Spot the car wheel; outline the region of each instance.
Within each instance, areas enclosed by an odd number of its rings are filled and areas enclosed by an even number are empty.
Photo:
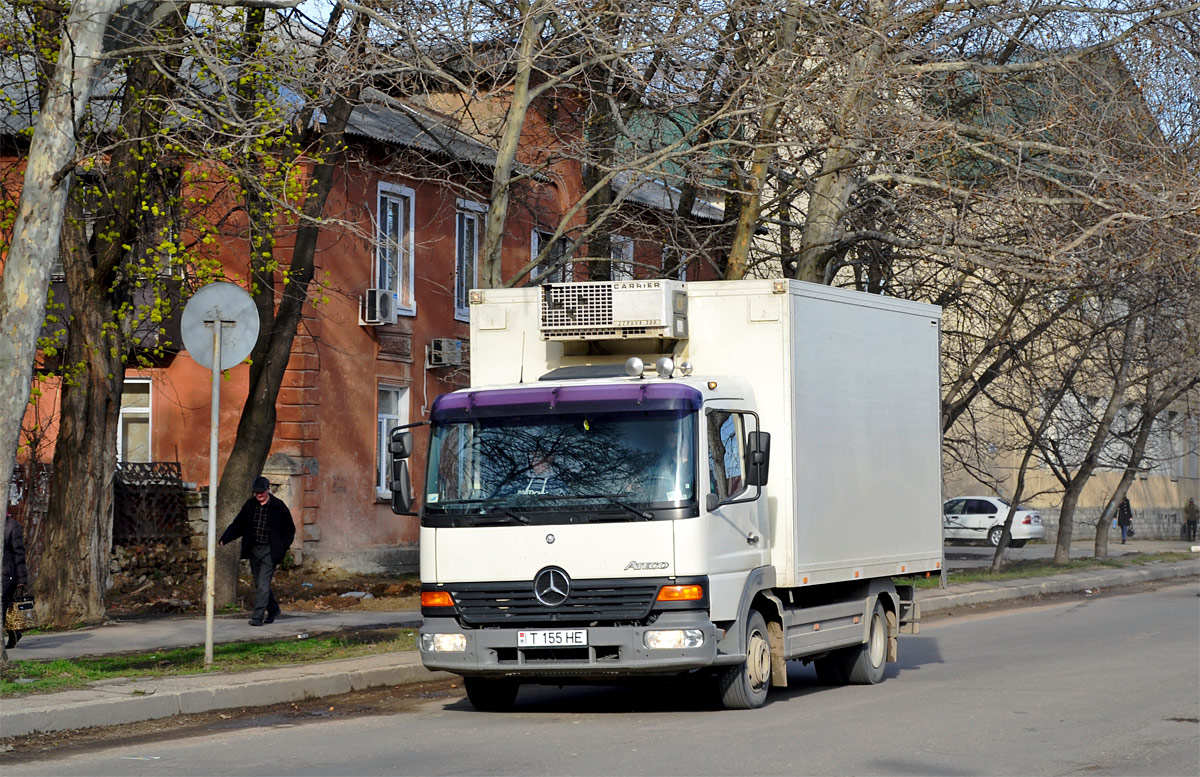
[[[485,712],[501,712],[511,710],[519,689],[519,683],[514,680],[499,678],[469,676],[464,678],[464,685],[467,697],[470,702],[477,710]]]
[[[725,709],[753,709],[761,707],[765,702],[770,683],[771,671],[771,661],[768,635],[765,618],[756,610],[751,610],[747,621],[745,642],[747,655],[743,663],[720,670],[717,676],[721,703]]]
[[[1003,526],[998,526],[991,529],[988,535],[988,542],[993,547],[999,547],[1003,534]]]

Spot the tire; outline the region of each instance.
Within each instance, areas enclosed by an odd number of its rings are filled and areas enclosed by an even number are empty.
[[[1009,547],[1018,549],[1024,547],[1027,541],[1023,539],[1021,540],[1010,540]]]
[[[721,704],[726,709],[755,709],[761,707],[765,702],[770,684],[771,669],[770,645],[765,618],[756,610],[751,610],[746,624],[746,658],[741,664],[719,670],[717,677]]]
[[[876,601],[870,620],[867,641],[862,645],[848,650],[846,667],[848,680],[851,684],[864,685],[877,684],[883,680],[887,656],[887,621],[882,602]]]
[[[480,712],[503,712],[511,709],[515,701],[519,688],[518,682],[514,680],[488,677],[469,676],[464,678],[464,685],[469,702]]]
[[[1003,534],[1003,526],[993,527],[989,532],[988,537],[988,543],[993,547],[999,547]]]

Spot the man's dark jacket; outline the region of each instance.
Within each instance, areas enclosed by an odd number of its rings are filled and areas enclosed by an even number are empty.
[[[271,495],[266,504],[269,528],[269,541],[273,563],[277,565],[281,563],[295,536],[295,525],[289,509],[283,501]],[[223,533],[220,540],[223,545],[239,537],[242,538],[240,558],[250,559],[253,545],[253,528],[254,512],[259,503],[256,498],[252,497],[246,501],[233,521]]]

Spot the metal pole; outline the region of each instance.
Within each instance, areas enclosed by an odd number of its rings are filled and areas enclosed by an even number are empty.
[[[216,532],[218,485],[218,451],[221,345],[221,331],[222,323],[219,313],[213,323],[213,347],[210,440],[210,448],[208,506],[207,561],[205,601],[206,618],[205,623],[205,653],[204,662],[207,667],[213,663],[213,635],[215,600]]]

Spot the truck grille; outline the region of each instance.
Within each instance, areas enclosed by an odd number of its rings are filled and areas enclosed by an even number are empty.
[[[450,587],[462,624],[471,626],[500,625],[515,621],[523,625],[542,623],[562,624],[640,620],[648,616],[659,589],[667,580],[572,580],[569,598],[559,606],[551,607],[544,606],[534,595],[532,582],[482,583]]]

